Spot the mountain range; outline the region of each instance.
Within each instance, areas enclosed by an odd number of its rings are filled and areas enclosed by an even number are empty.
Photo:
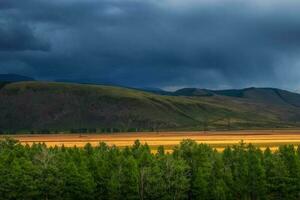
[[[210,130],[255,129],[294,128],[300,127],[300,94],[274,88],[250,88],[235,90],[212,90],[192,88],[186,88],[171,92],[167,92],[159,90],[144,91],[140,89],[134,89],[112,86],[67,83],[32,81],[23,81],[21,82],[1,82],[0,87],[0,131],[5,133],[38,131],[47,130],[46,132],[51,132],[77,130],[112,130],[116,131],[143,130]]]

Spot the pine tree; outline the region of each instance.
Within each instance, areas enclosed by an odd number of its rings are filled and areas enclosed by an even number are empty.
[[[244,143],[243,142],[238,145],[239,146],[234,146],[232,149],[232,179],[233,183],[232,188],[233,198],[238,199],[245,199],[249,198],[248,189],[247,191],[248,177],[248,164],[246,147]]]
[[[262,152],[261,151],[250,144],[248,147],[248,178],[247,183],[248,181],[247,189],[250,196],[250,199],[266,199],[266,189],[265,174],[265,170],[262,164],[261,156]]]
[[[208,182],[208,198],[206,199],[216,199],[223,200],[227,199],[231,197],[229,193],[229,189],[227,185],[226,184],[226,178],[227,178],[225,173],[224,166],[223,162],[220,156],[217,152],[215,152],[214,161],[212,167],[212,168]]]

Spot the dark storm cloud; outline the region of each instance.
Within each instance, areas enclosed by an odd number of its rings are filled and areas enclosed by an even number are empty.
[[[187,86],[192,86],[216,88],[258,86],[270,86],[294,89],[300,87],[300,61],[299,57],[300,43],[300,2],[289,0],[285,1],[271,0],[255,0],[247,2],[240,0],[205,0],[199,1],[189,0],[185,1],[173,0],[54,0],[29,0],[25,1],[13,0],[1,0],[0,5],[0,73],[10,72],[23,73],[44,79],[79,79],[113,83],[134,86],[150,86],[172,88]]]
[[[49,44],[43,41],[38,40],[35,36],[32,31],[28,26],[21,24],[17,24],[9,22],[7,23],[0,23],[0,51],[15,51],[36,50],[45,51],[49,50]]]

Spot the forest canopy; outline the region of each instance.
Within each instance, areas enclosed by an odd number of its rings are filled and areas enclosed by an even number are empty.
[[[247,145],[243,143],[232,147],[228,147],[222,152],[218,152],[206,144],[199,144],[191,140],[185,140],[175,147],[172,153],[165,153],[163,146],[159,147],[157,153],[152,153],[149,146],[136,141],[133,146],[122,149],[102,143],[95,147],[88,144],[83,148],[49,147],[43,144],[21,145],[18,141],[7,139],[0,142],[0,199],[7,200],[19,199],[30,200],[40,199],[71,200],[143,199],[174,199],[296,199],[300,199],[300,150],[292,145],[281,146],[277,151],[273,152],[268,149],[263,151],[251,144]]]

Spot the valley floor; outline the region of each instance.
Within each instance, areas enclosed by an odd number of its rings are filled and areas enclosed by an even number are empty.
[[[137,138],[142,143],[147,143],[155,153],[155,151],[158,146],[163,145],[166,150],[171,150],[174,146],[179,144],[183,139],[191,139],[196,141],[199,143],[205,143],[210,145],[218,150],[222,150],[227,146],[237,144],[242,141],[246,143],[251,143],[264,149],[269,146],[272,150],[276,150],[279,145],[288,144],[300,145],[300,130],[278,130],[274,131],[270,130],[264,130],[262,131],[231,131],[229,132],[225,131],[211,132],[213,131],[205,132],[156,132],[128,133],[95,134],[57,134],[41,135],[37,134],[31,135],[10,135],[8,136],[18,140],[23,144],[44,143],[48,146],[59,146],[63,145],[67,147],[73,146],[82,147],[87,143],[89,143],[95,146],[99,144],[99,142],[104,142],[110,145],[115,145],[118,147],[123,147],[132,145]],[[3,138],[8,137],[7,136],[0,136]]]

